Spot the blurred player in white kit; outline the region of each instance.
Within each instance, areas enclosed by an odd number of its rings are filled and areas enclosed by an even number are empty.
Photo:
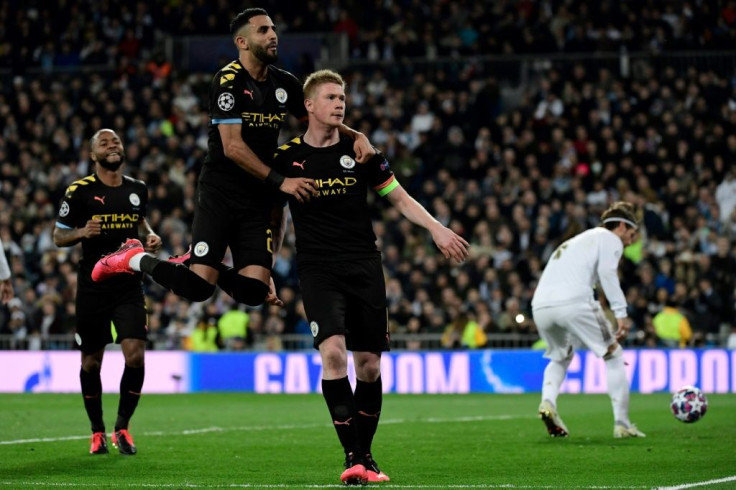
[[[616,202],[602,213],[600,226],[583,232],[561,244],[552,255],[541,276],[532,300],[533,317],[540,335],[547,345],[545,356],[550,360],[545,370],[539,414],[551,437],[566,437],[570,434],[557,411],[556,402],[569,365],[574,355],[573,340],[577,340],[606,362],[608,390],[613,406],[615,438],[646,437],[629,419],[629,388],[623,357],[623,351],[618,341],[626,337],[630,328],[625,297],[621,289],[617,271],[624,247],[632,244],[638,229],[635,207],[628,202]],[[617,331],[613,332],[600,304],[594,297],[594,287],[599,283],[617,321]]]

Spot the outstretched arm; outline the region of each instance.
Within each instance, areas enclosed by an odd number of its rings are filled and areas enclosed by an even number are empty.
[[[429,213],[426,209],[407,193],[405,189],[399,183],[387,196],[388,198],[397,209],[408,219],[412,222],[426,229],[430,232],[435,243],[442,253],[445,258],[452,259],[461,262],[467,258],[469,245],[467,241],[448,228],[444,226],[432,216]]]

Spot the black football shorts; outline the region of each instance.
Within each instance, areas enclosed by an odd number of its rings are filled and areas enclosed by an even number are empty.
[[[229,197],[208,184],[200,182],[198,186],[196,206],[192,229],[192,248],[191,263],[208,265],[216,269],[223,259],[228,246],[231,250],[235,269],[239,270],[248,265],[260,265],[270,270],[272,266],[272,231],[270,227],[270,209],[268,205],[256,207]]]
[[[102,292],[79,289],[76,300],[76,308],[77,324],[75,337],[78,348],[86,354],[91,354],[101,349],[106,345],[113,342],[112,327],[116,333],[115,343],[119,343],[124,339],[147,339],[147,315],[142,289],[139,287],[118,293]]]
[[[314,347],[318,348],[321,342],[334,335],[345,335],[347,348],[352,351],[369,352],[389,351],[389,340],[385,284],[380,256],[371,258],[347,261],[325,262],[312,262],[298,265],[298,274],[306,313],[314,339]]]

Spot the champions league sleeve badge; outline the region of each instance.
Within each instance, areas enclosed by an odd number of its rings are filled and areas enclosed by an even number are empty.
[[[233,95],[228,92],[223,92],[218,98],[217,103],[219,108],[224,111],[230,111],[234,106],[235,100]]]

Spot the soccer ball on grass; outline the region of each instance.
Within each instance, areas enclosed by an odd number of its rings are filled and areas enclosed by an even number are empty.
[[[685,423],[693,423],[703,418],[707,410],[708,403],[705,394],[698,388],[694,386],[685,386],[676,391],[672,397],[670,407],[675,418]]]

